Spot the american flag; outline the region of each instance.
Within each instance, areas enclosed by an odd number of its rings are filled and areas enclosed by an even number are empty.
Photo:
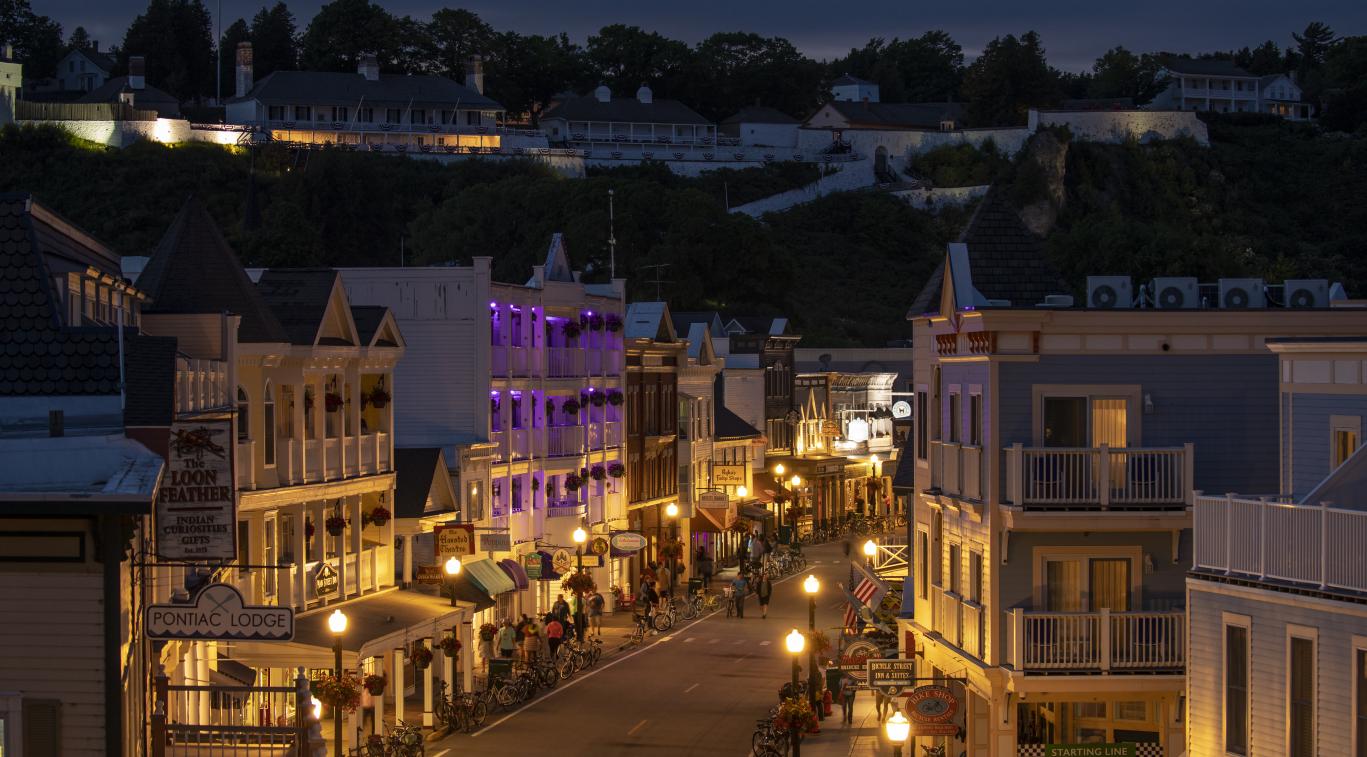
[[[860,580],[852,592],[846,592],[849,601],[844,614],[844,628],[849,629],[855,628],[857,618],[861,609],[867,606],[873,608],[879,605],[887,591],[886,585],[863,566],[858,563],[852,563],[852,567],[860,573]]]

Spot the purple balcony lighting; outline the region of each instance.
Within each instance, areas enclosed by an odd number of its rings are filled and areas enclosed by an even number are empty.
[[[586,311],[587,316],[591,317],[593,315],[593,311]]]
[[[496,398],[499,396],[500,392],[496,390],[490,392],[491,399],[492,398]]]
[[[497,308],[497,302],[492,301],[488,304],[491,309],[493,308]]]

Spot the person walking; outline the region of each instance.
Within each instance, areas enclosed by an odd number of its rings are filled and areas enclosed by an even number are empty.
[[[586,627],[584,600],[582,596],[579,592],[575,592],[570,599],[570,607],[572,622],[573,636],[577,642],[583,642],[585,637]]]
[[[512,658],[517,644],[517,633],[510,619],[505,619],[497,635],[498,644],[500,657],[506,659]]]
[[[523,654],[524,662],[530,663],[535,661],[538,652],[541,644],[540,630],[536,618],[527,618],[523,628]]]
[[[663,597],[672,597],[672,573],[666,565],[662,564],[656,572],[656,591]]]
[[[558,649],[563,640],[564,632],[564,627],[553,613],[546,616],[546,635],[549,645],[549,655],[552,662],[556,659]]]
[[[714,569],[714,564],[712,559],[703,546],[699,546],[695,561],[695,565],[701,577],[703,589],[706,590],[710,587],[710,581],[712,577]]]
[[[593,593],[588,600],[588,610],[589,620],[594,634],[602,636],[602,622],[605,606],[605,599],[602,594],[595,589]]]
[[[858,686],[856,681],[852,675],[845,675],[841,680],[841,685],[839,693],[841,708],[842,706],[842,720],[845,725],[851,725],[853,716],[855,700],[857,694]]]
[[[772,596],[773,586],[772,582],[767,572],[761,572],[755,586],[756,595],[760,606],[762,618],[767,618],[767,610]]]
[[[571,612],[563,594],[557,594],[557,600],[552,604],[551,613],[561,622],[562,627],[566,626]]]
[[[876,711],[879,723],[883,722],[887,716],[892,704],[891,698],[884,694],[881,690],[875,689],[875,699]]]
[[[732,596],[737,618],[744,618],[744,606],[746,593],[748,592],[748,583],[746,578],[742,575],[738,574],[731,582]]]

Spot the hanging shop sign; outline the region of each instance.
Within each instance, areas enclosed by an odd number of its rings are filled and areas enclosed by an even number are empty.
[[[542,556],[540,552],[536,552],[523,556],[522,561],[523,567],[529,580],[539,580],[542,576]]]
[[[217,583],[208,585],[198,592],[192,602],[184,604],[152,605],[146,608],[144,625],[147,639],[213,639],[287,641],[294,637],[294,613],[292,608],[284,607],[246,605],[239,591],[231,585]]]
[[[641,533],[626,531],[616,532],[611,535],[611,548],[616,551],[628,553],[635,553],[646,547],[648,540]]]
[[[439,585],[443,582],[443,567],[438,565],[419,565],[416,570],[415,581],[420,584]]]
[[[482,533],[478,535],[479,550],[488,552],[499,551],[510,551],[511,547],[510,535],[507,533]]]
[[[472,556],[475,551],[474,528],[473,524],[455,524],[453,525],[437,525],[434,529],[437,555],[441,563],[452,557],[462,558]]]
[[[339,586],[339,576],[337,570],[329,564],[324,562],[319,564],[315,569],[313,579],[316,598],[331,598],[338,594]]]
[[[745,486],[749,484],[745,472],[746,468],[745,464],[712,464],[712,486]]]
[[[166,473],[159,491],[156,506],[156,552],[163,559],[188,561],[231,560],[236,557],[236,505],[233,476],[233,454],[234,444],[230,443],[231,425],[230,421],[200,421],[191,423],[174,423],[171,428]]]
[[[555,571],[560,574],[566,574],[574,570],[575,566],[575,559],[574,555],[564,548],[558,548],[552,554],[552,566]]]
[[[892,404],[891,411],[894,419],[901,419],[910,418],[912,414],[911,404],[904,400],[900,400]]]
[[[589,547],[588,552],[593,555],[600,557],[604,555],[609,551],[610,547],[608,539],[601,536],[593,538],[589,543]]]
[[[907,697],[907,708],[912,724],[911,733],[916,736],[928,736],[957,735],[960,727],[952,720],[960,707],[957,695],[948,687],[937,685],[918,686]]]
[[[1136,757],[1138,753],[1138,744],[1131,742],[1121,742],[1119,743],[1093,744],[1048,744],[1044,745],[1043,757]]]
[[[914,684],[916,660],[912,659],[868,659],[866,663],[867,682],[869,686],[881,690],[888,696],[894,696],[900,693],[905,688]]]
[[[838,669],[851,673],[858,680],[866,679],[868,659],[882,658],[882,652],[876,643],[865,639],[859,639],[850,642],[841,649],[837,663]]]

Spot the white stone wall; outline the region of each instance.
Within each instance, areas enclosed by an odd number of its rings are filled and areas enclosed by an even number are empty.
[[[797,146],[798,124],[775,124],[741,123],[738,130],[741,143],[746,146],[773,147],[791,150]]]
[[[1029,129],[1031,133],[1041,127],[1066,126],[1076,140],[1118,144],[1133,138],[1142,143],[1159,140],[1191,137],[1204,146],[1210,145],[1207,127],[1194,112],[1167,110],[1088,111],[1072,112],[1040,111],[1031,110],[1029,116]]]
[[[934,213],[942,209],[952,207],[961,207],[976,199],[986,195],[991,185],[979,185],[975,186],[940,188],[929,188],[895,191],[891,193],[902,199],[915,208]]]
[[[830,165],[836,170],[822,176],[818,181],[801,188],[790,190],[742,205],[731,208],[731,213],[743,213],[757,218],[765,213],[781,211],[835,192],[850,191],[870,187],[874,182],[872,161],[868,159],[855,161]]]

